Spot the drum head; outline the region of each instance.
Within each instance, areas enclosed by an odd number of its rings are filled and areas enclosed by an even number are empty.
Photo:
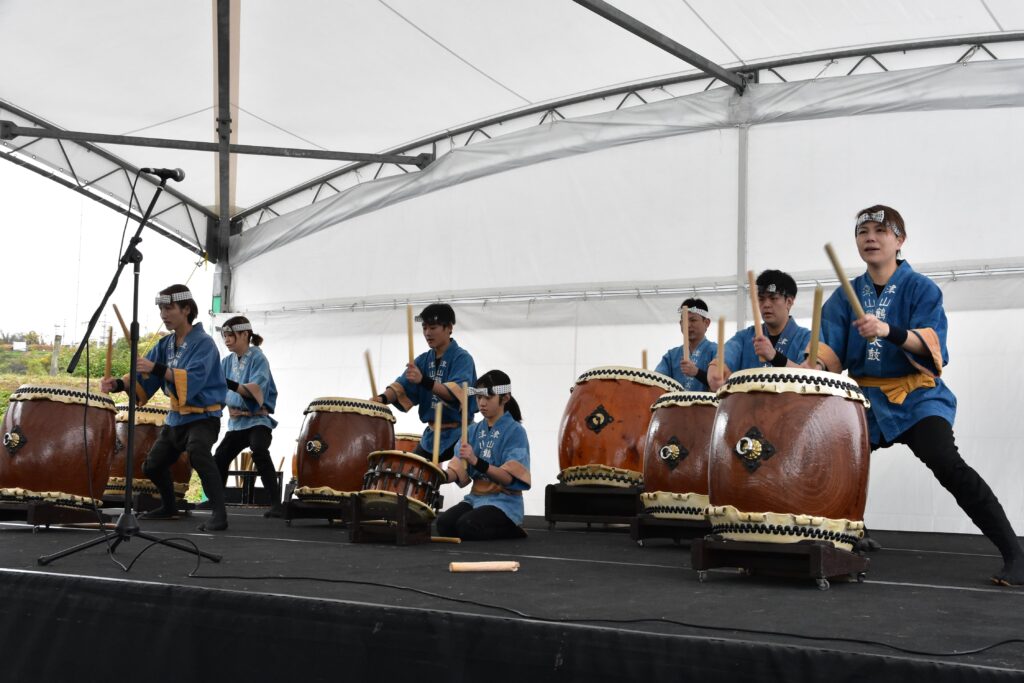
[[[398,514],[399,496],[393,492],[373,489],[359,492],[362,515],[369,519],[376,519],[397,520]],[[419,500],[409,497],[404,497],[408,503],[408,511],[414,518],[426,524],[433,520],[436,514],[432,508]]]

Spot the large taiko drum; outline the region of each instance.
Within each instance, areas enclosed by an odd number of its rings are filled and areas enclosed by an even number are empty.
[[[70,506],[84,506],[99,505],[108,476],[110,459],[115,443],[115,403],[108,396],[88,393],[66,388],[23,385],[10,395],[9,407],[2,424],[4,454],[0,452],[0,500],[22,502],[42,500]]]
[[[559,480],[568,485],[595,485],[627,488],[642,485],[643,454],[645,437],[651,418],[650,406],[662,393],[683,391],[683,387],[670,377],[637,368],[608,366],[595,368],[584,373],[576,380],[562,418],[559,434]]]
[[[394,445],[394,415],[386,405],[354,398],[324,397],[313,400],[304,412],[305,418],[297,442],[297,488],[294,493],[301,501],[315,503],[339,503],[361,490],[368,456],[375,451],[392,449]]]
[[[143,473],[143,464],[150,450],[157,438],[169,412],[167,408],[156,406],[137,406],[135,412],[134,452],[133,459],[133,491],[154,496],[160,495],[155,486]],[[110,498],[123,496],[125,489],[125,471],[127,450],[128,422],[128,404],[118,404],[116,418],[116,445],[111,458],[110,473],[103,496]],[[182,453],[178,460],[172,465],[171,470],[175,496],[179,501],[184,500],[190,481],[192,469],[187,453]]]
[[[644,459],[644,491],[641,495],[641,502],[644,512],[657,518],[705,522],[708,503],[708,467],[712,432],[718,400],[714,393],[686,391],[663,394],[651,405],[652,416],[645,440]]]
[[[394,450],[372,452],[368,458],[369,468],[365,474],[363,488],[360,494],[362,516],[366,518],[395,520],[397,516],[399,495],[407,499],[409,512],[421,521],[428,522],[433,519],[440,500],[440,486],[447,481],[447,473],[432,462],[416,454]]]
[[[791,368],[757,368],[735,372],[719,392],[720,400],[713,433],[709,482],[709,519],[713,532],[731,540],[785,543],[821,540],[848,551],[863,537],[863,515],[867,492],[870,450],[866,422],[866,409],[870,404],[857,384],[843,376],[822,371]]]
[[[420,443],[421,443],[422,435],[407,433],[396,433],[394,450],[411,453],[413,453]]]

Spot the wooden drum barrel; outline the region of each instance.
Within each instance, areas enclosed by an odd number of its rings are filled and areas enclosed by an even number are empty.
[[[683,387],[670,377],[637,368],[608,366],[596,368],[584,373],[577,379],[562,418],[559,434],[559,480],[568,485],[594,485],[626,488],[642,484],[644,440],[651,417],[650,405],[664,392],[683,391]]]
[[[421,441],[422,435],[407,433],[395,433],[395,444],[394,449],[398,451],[413,453]]]
[[[397,518],[398,496],[407,497],[410,512],[421,521],[428,522],[434,518],[436,509],[439,504],[440,486],[447,481],[447,473],[432,462],[415,454],[394,450],[372,452],[368,457],[369,468],[365,475],[363,489],[360,494],[363,515],[368,518],[393,520]]]
[[[70,506],[84,506],[99,505],[108,476],[110,459],[115,443],[115,403],[108,396],[87,393],[67,388],[23,385],[11,394],[9,407],[2,424],[4,453],[0,453],[0,500],[11,502],[47,501]]]
[[[156,496],[160,495],[155,486],[143,473],[143,464],[164,425],[169,409],[157,406],[137,406],[135,412],[134,453],[133,458],[133,492]],[[118,404],[117,409],[116,420],[116,444],[111,457],[110,473],[104,493],[105,498],[120,497],[124,495],[128,423],[128,404]],[[179,501],[183,500],[188,489],[192,470],[187,453],[183,452],[171,468],[175,496]]]
[[[316,503],[338,503],[361,490],[368,456],[375,451],[392,449],[394,445],[394,416],[386,405],[354,398],[324,397],[313,400],[304,412],[305,418],[297,442],[297,487],[295,494],[301,501]]]
[[[708,468],[711,438],[718,400],[713,392],[676,392],[662,395],[651,405],[652,418],[647,432],[644,453],[644,491],[641,495],[641,502],[644,512],[654,517],[705,522],[708,503]]]
[[[791,368],[755,368],[734,373],[719,392],[720,399],[712,437],[709,485],[709,519],[714,533],[731,540],[784,543],[823,541],[848,551],[863,537],[863,514],[866,501],[870,453],[865,410],[869,404],[858,385],[844,376],[821,371]]]

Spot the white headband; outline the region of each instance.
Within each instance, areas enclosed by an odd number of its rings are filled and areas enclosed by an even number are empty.
[[[252,327],[251,323],[237,323],[233,325],[227,325],[217,328],[221,333],[229,333],[234,334],[241,331],[252,331]]]
[[[182,292],[178,292],[168,295],[160,295],[155,298],[155,303],[158,305],[174,303],[192,299],[194,298],[189,290],[186,290]]]
[[[687,312],[696,314],[703,318],[710,320],[711,318],[709,312],[703,309],[693,307],[685,307],[681,306],[678,310],[679,313],[682,313],[683,309],[687,308]]]
[[[859,215],[856,220],[855,231],[865,222],[876,222],[883,225],[891,230],[896,237],[902,237],[902,232],[897,224],[893,221],[885,222],[885,210],[881,210],[871,213],[866,212]]]
[[[468,393],[470,396],[479,395],[503,395],[512,393],[511,386],[510,384],[505,384],[492,387],[481,387],[483,388],[468,387]]]

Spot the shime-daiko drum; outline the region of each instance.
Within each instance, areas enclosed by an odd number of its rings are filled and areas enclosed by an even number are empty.
[[[705,522],[708,503],[708,468],[711,438],[718,401],[715,394],[706,392],[677,392],[661,395],[651,407],[652,417],[647,433],[644,454],[644,491],[641,495],[641,503],[645,513],[658,518]]]
[[[420,443],[423,435],[408,433],[396,433],[394,449],[398,451],[412,453]]]
[[[142,468],[149,451],[159,435],[168,414],[169,409],[157,406],[137,406],[135,412],[135,424],[133,466],[133,491],[157,497],[159,493],[154,484],[146,478]],[[126,483],[125,476],[128,423],[128,405],[117,405],[116,424],[116,433],[117,441],[111,458],[110,475],[106,485],[104,497],[119,497],[124,495]],[[192,470],[187,453],[183,453],[171,468],[175,497],[180,501],[184,500],[188,488]]]
[[[559,435],[559,480],[568,485],[594,485],[626,488],[642,484],[644,440],[651,417],[650,405],[663,393],[683,391],[683,387],[671,378],[658,373],[637,368],[608,366],[596,368],[582,374],[576,381],[562,418]]]
[[[793,543],[806,540],[830,542],[835,547],[849,551],[863,536],[863,514],[866,500],[870,454],[865,409],[870,405],[857,384],[840,375],[821,371],[790,368],[757,368],[735,372],[721,389],[712,440],[709,485],[709,518],[713,532],[727,539],[764,542]]]
[[[368,456],[375,451],[392,449],[394,445],[394,417],[389,408],[381,404],[353,398],[327,397],[313,400],[304,412],[306,416],[297,441],[297,487],[295,494],[301,501],[316,503],[338,503],[361,490]]]
[[[100,505],[109,470],[110,458],[115,446],[115,403],[108,396],[88,393],[66,388],[23,385],[11,394],[9,407],[2,425],[4,453],[0,453],[0,500],[21,502],[46,501],[69,506],[83,506]]]
[[[367,518],[396,520],[399,496],[405,497],[409,504],[409,511],[422,522],[430,522],[435,516],[435,511],[439,504],[440,486],[448,480],[445,471],[430,461],[416,454],[392,450],[372,452],[368,458],[369,468],[365,475],[363,489],[359,495],[362,503],[362,515]]]

